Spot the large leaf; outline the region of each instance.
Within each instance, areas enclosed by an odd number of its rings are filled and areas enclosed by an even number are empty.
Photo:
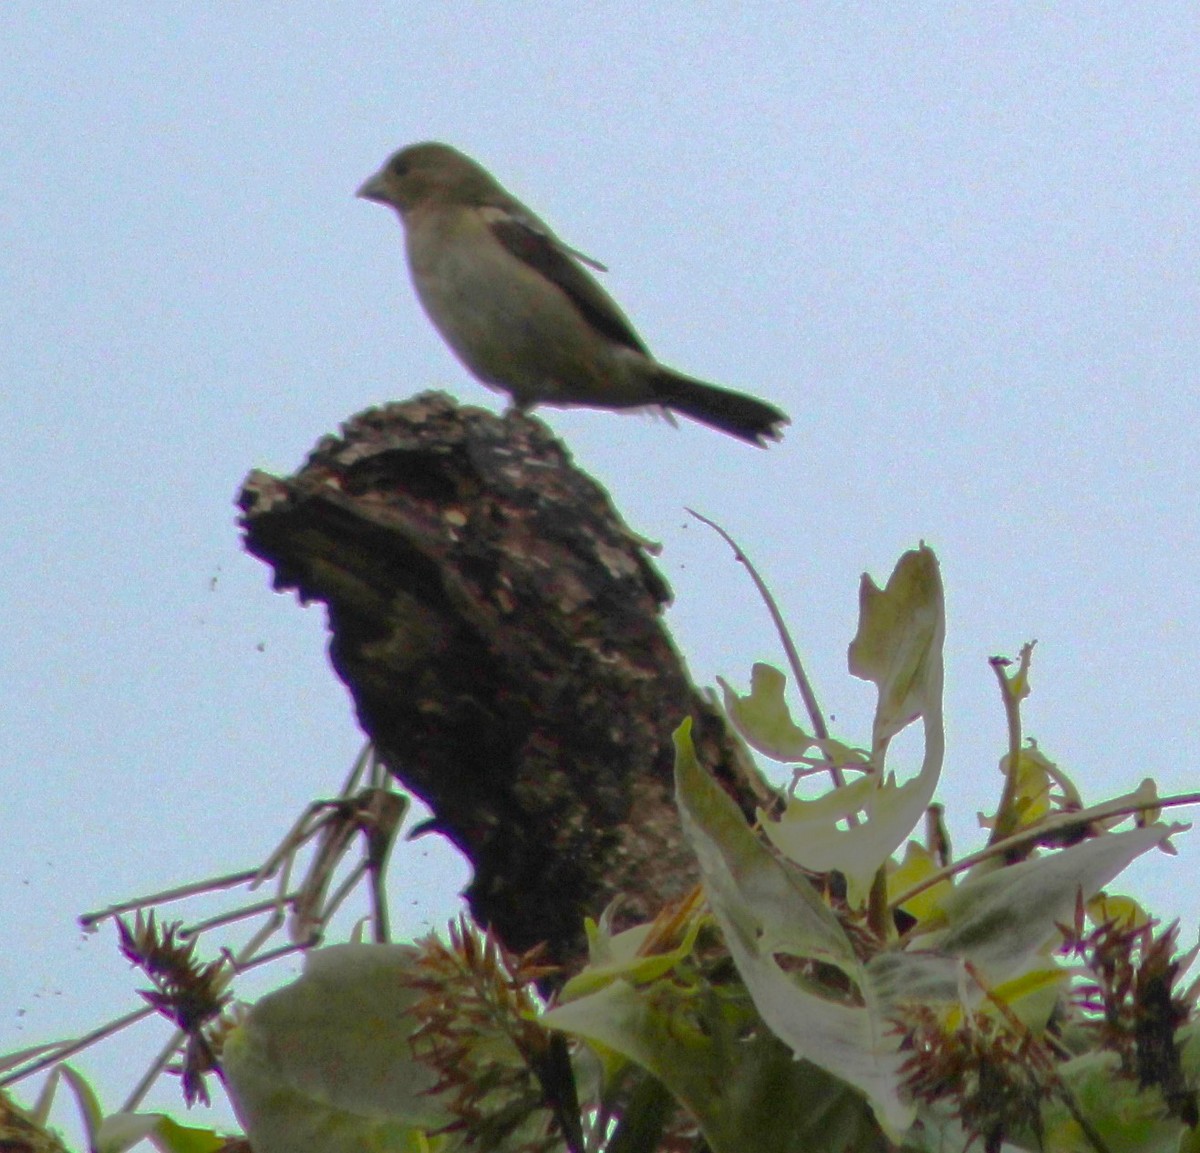
[[[764,1022],[800,1057],[805,1058],[863,1092],[880,1121],[895,1134],[907,1128],[913,1110],[899,1098],[898,1058],[894,1039],[867,977],[839,923],[802,875],[778,860],[750,829],[734,803],[697,762],[690,736],[690,722],[685,721],[676,734],[676,791],[685,831],[699,861],[709,900],[739,972]],[[840,1000],[797,977],[795,960],[822,962],[840,969],[854,983],[851,994]]]
[[[1074,846],[987,872],[975,872],[943,898],[940,909],[948,924],[945,929],[923,938],[924,945],[971,960],[993,984],[1008,980],[1021,971],[1056,933],[1056,924],[1071,922],[1080,893],[1086,902],[1141,854],[1155,847],[1166,847],[1169,837],[1186,830],[1188,825],[1158,823],[1124,832],[1105,832]]]
[[[815,872],[839,871],[848,879],[852,903],[862,902],[878,870],[909,836],[931,802],[940,776],[945,748],[942,702],[943,681],[944,605],[940,575],[934,552],[923,546],[902,555],[883,591],[864,573],[861,587],[859,628],[849,650],[850,672],[875,683],[879,692],[871,745],[875,773],[809,801],[793,797],[777,821],[763,817],[763,827],[773,844],[792,860]],[[920,773],[900,786],[884,764],[890,738],[919,716],[923,720],[924,754]]]
[[[433,1072],[413,1059],[407,1042],[415,1023],[407,1012],[416,996],[404,981],[416,952],[408,946],[340,945],[309,952],[301,978],[255,1003],[244,1023],[226,1039],[221,1059],[235,1110],[257,1153],[418,1153],[444,1146],[426,1139],[425,1131],[445,1125],[452,1119],[428,1092],[434,1082]]]
[[[796,1061],[786,1045],[757,1025],[752,1008],[727,995],[704,988],[695,991],[667,981],[642,989],[619,979],[596,992],[557,1007],[545,1016],[546,1023],[620,1054],[651,1072],[693,1113],[715,1153],[840,1153],[848,1148],[867,1153],[882,1153],[889,1148],[860,1095],[809,1063]]]

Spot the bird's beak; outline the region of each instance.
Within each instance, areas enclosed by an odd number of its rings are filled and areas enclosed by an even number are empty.
[[[360,198],[369,200],[384,204],[390,204],[391,200],[384,179],[382,172],[377,172],[365,181],[357,190],[355,195]]]

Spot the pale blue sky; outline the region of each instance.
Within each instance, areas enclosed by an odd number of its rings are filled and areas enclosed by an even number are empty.
[[[607,283],[659,357],[674,367],[775,400],[794,417],[784,444],[761,453],[698,426],[587,411],[543,413],[642,534],[664,542],[662,566],[678,597],[670,619],[697,680],[746,682],[752,661],[780,657],[764,612],[722,543],[681,511],[694,505],[738,535],[779,597],[841,736],[865,742],[872,691],[844,674],[862,569],[884,580],[900,552],[924,538],[940,554],[948,596],[948,762],[942,789],[960,851],[976,843],[974,811],[994,806],[1004,726],[987,657],[1039,639],[1025,727],[1095,801],[1155,776],[1164,792],[1194,788],[1200,747],[1196,726],[1200,311],[1200,16],[1192,3],[1059,5],[525,4],[32,4],[9,1],[0,12],[4,163],[0,176],[3,421],[2,716],[4,950],[0,951],[0,1051],[81,1029],[132,1004],[134,983],[107,935],[81,943],[72,917],[112,899],[257,861],[308,798],[331,790],[360,744],[344,692],[326,664],[323,613],[272,593],[265,568],[240,553],[231,499],[249,468],[294,469],[317,438],[363,407],[435,386],[498,409],[501,400],[466,378],[421,315],[405,279],[398,223],[352,192],[395,146],[442,138],[479,158],[571,243],[609,265]],[[444,920],[461,879],[425,841],[397,857],[394,903],[410,933]],[[1142,862],[1129,883],[1151,906],[1195,932],[1198,849],[1183,837],[1180,858]],[[90,1067],[114,1105],[128,1084],[136,1045]]]

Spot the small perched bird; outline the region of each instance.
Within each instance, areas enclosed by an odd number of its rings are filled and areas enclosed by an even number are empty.
[[[781,410],[756,398],[687,377],[656,362],[618,306],[582,265],[604,268],[565,244],[535,215],[509,194],[484,168],[454,148],[440,143],[419,143],[398,151],[358,189],[357,196],[395,208],[404,226],[408,264],[417,294],[432,322],[464,365],[484,384],[508,392],[520,410],[539,403],[621,408],[659,404],[757,445],[778,437],[788,418]]]

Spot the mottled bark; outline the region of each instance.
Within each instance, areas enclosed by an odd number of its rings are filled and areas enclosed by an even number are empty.
[[[646,554],[645,544],[621,522],[603,489],[573,466],[563,446],[535,419],[461,407],[441,394],[427,394],[355,417],[338,436],[322,439],[302,471],[287,479],[251,473],[240,496],[247,548],[275,568],[275,586],[328,605],[332,664],[351,692],[363,727],[398,780],[429,804],[437,827],[466,854],[475,872],[466,894],[475,917],[518,951],[545,941],[557,961],[577,961],[582,950],[582,917],[597,914],[618,894],[625,919],[644,918],[697,881],[696,868],[682,837],[672,794],[672,730],[691,714],[699,755],[748,812],[754,806],[740,752],[716,711],[695,690],[661,620],[669,589]]]

